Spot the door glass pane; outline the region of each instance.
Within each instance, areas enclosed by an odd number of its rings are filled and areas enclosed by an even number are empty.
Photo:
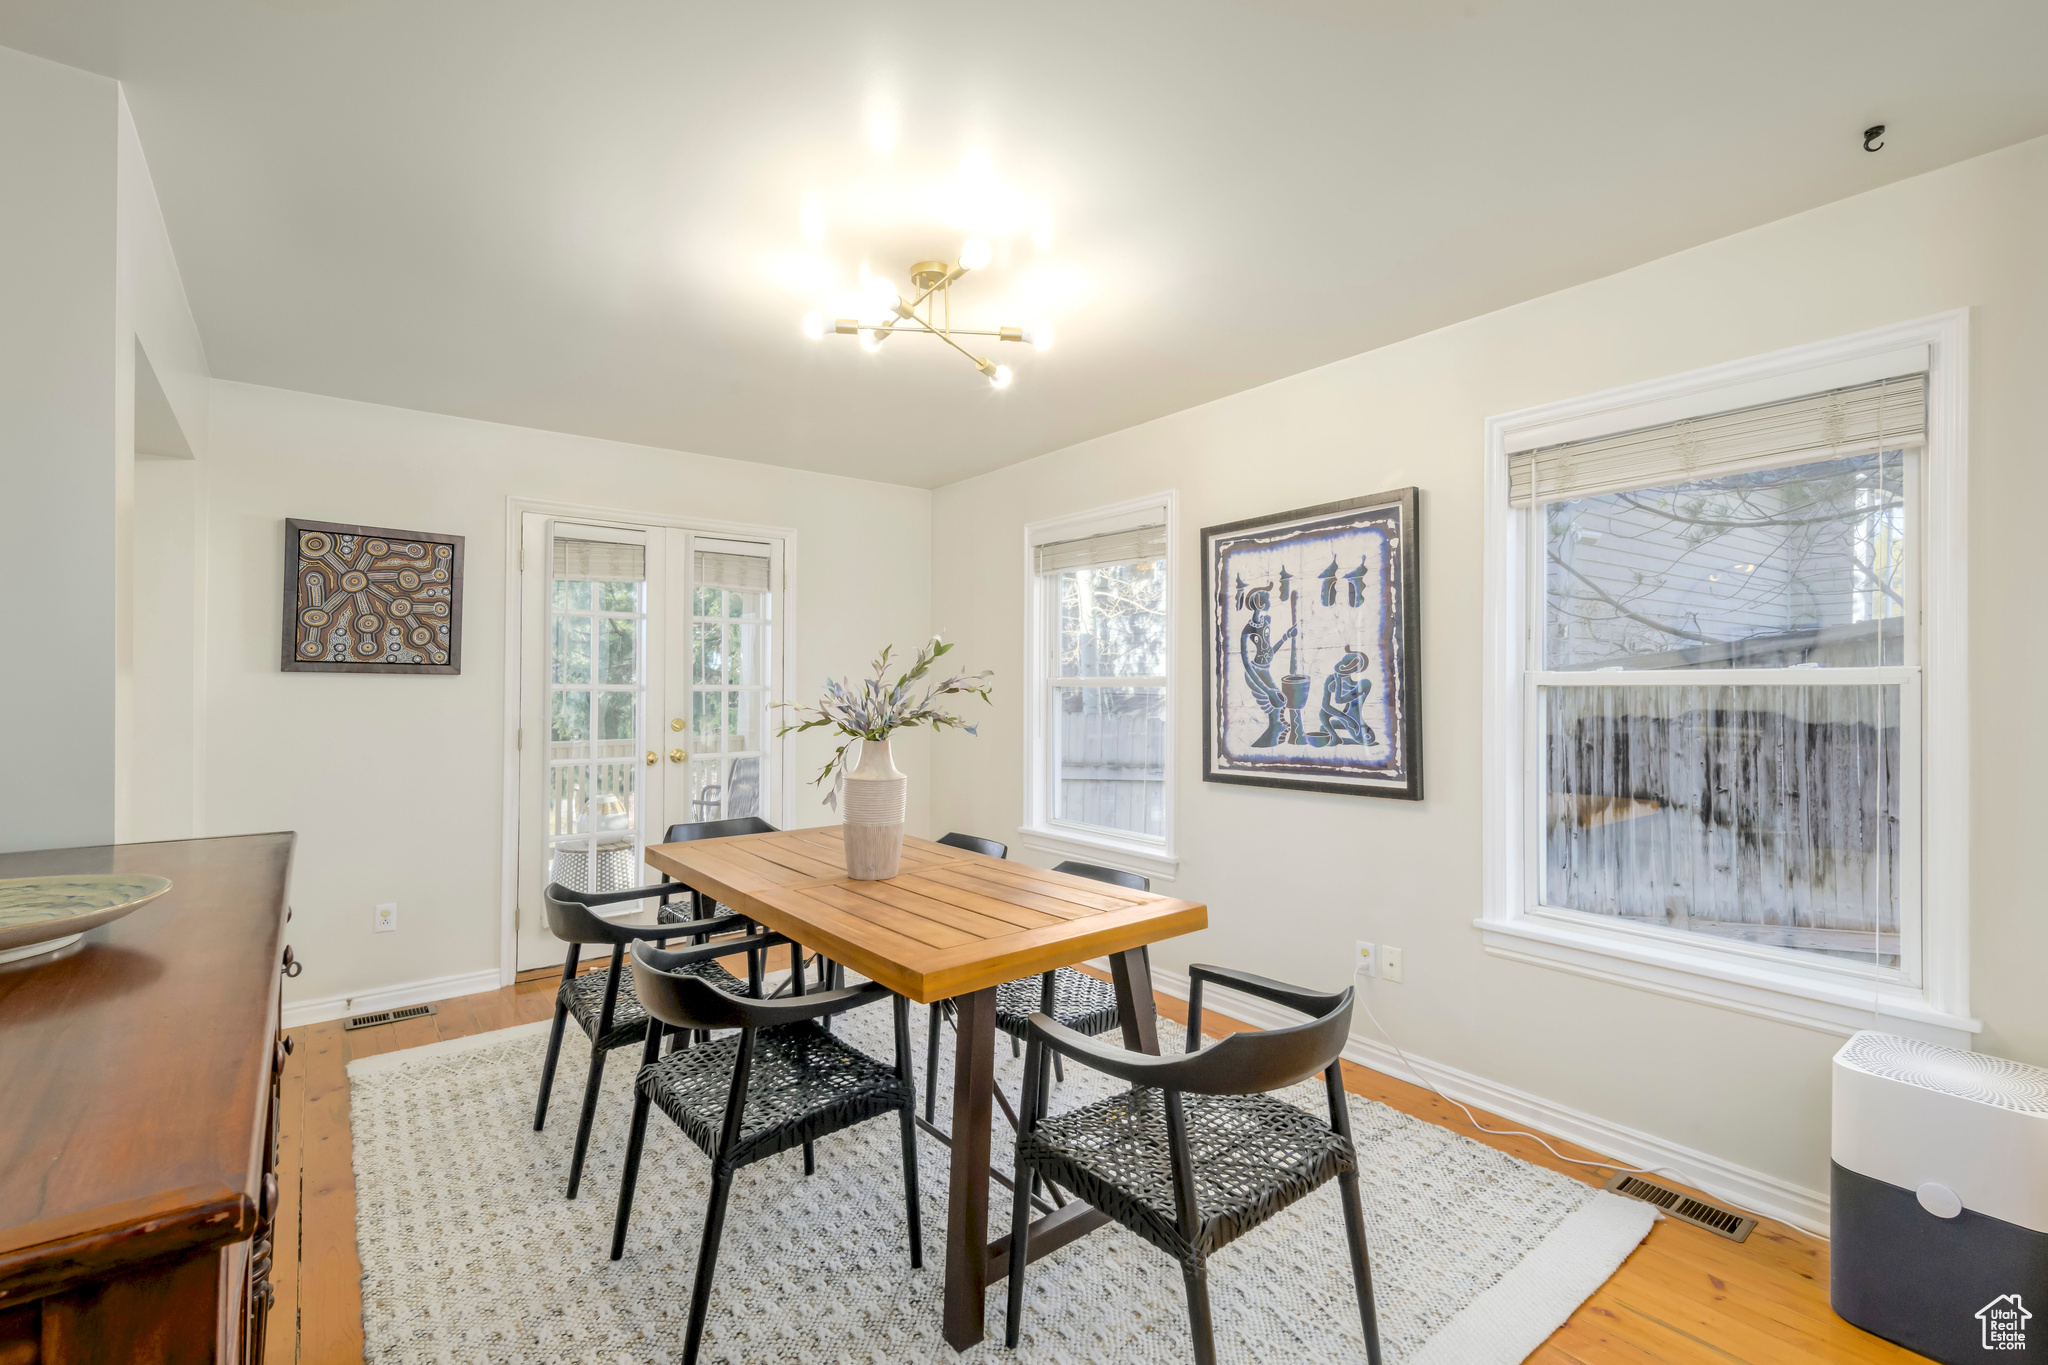
[[[610,762],[594,765],[594,783],[590,801],[592,831],[601,834],[631,834],[637,827],[638,770],[635,764]]]
[[[591,618],[587,616],[558,616],[554,626],[553,681],[568,683],[587,683],[591,681]]]
[[[584,764],[552,766],[549,771],[550,780],[548,828],[550,836],[557,836],[588,832],[589,796],[589,768]]]
[[[699,634],[700,675],[697,680],[705,685],[716,685],[724,681],[726,665],[724,645],[724,628],[719,625],[701,625],[696,628]]]
[[[765,692],[753,690],[736,690],[728,694],[728,751],[760,751],[766,747],[763,720],[766,699]]]
[[[1541,688],[1545,759],[1543,903],[1712,937],[1896,968],[1900,962],[1900,689],[1894,685],[1808,686],[1705,686]]]
[[[611,741],[600,745],[600,757],[628,757],[637,745],[638,727],[639,693],[631,691],[607,691],[598,695],[599,714],[597,736],[600,741]]]
[[[1556,670],[1903,665],[1909,563],[1906,458],[1892,451],[1552,503],[1544,507],[1544,667]]]
[[[730,681],[737,685],[760,686],[765,684],[767,668],[765,653],[767,628],[759,625],[741,624],[727,627],[730,658]]]
[[[597,681],[607,684],[630,684],[637,680],[639,671],[639,638],[641,623],[638,618],[606,617],[598,620],[599,650]]]
[[[734,818],[761,814],[761,757],[751,755],[730,758],[726,772],[724,818]]]
[[[720,772],[720,761],[714,758],[694,760],[691,764],[691,819],[699,821],[722,818],[722,785],[719,780]]]
[[[591,607],[591,585],[587,580],[554,580],[552,587],[552,600],[554,608],[560,611],[589,611]]]
[[[642,612],[641,595],[644,585],[636,582],[613,581],[597,584],[599,611],[637,613]]]
[[[693,750],[705,754],[718,753],[721,748],[722,717],[721,712],[722,691],[714,689],[696,691],[693,695]]]
[[[1164,836],[1165,698],[1162,688],[1058,687],[1054,689],[1055,752],[1054,815],[1061,820],[1159,837]]]
[[[551,736],[550,759],[588,758],[590,692],[579,689],[561,689],[555,691],[551,699],[553,710]]]

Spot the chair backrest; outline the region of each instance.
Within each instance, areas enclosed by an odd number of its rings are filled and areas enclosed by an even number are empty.
[[[1001,842],[972,835],[954,832],[946,834],[936,841],[940,844],[1000,859],[1007,858],[1007,846]]]
[[[779,832],[778,828],[758,816],[742,816],[726,819],[673,824],[669,826],[663,843],[676,843],[743,835]]]
[[[1150,890],[1149,878],[1139,875],[1097,865],[1074,861],[1064,861],[1054,866],[1052,870],[1116,885],[1129,889],[1146,892]]]
[[[626,937],[613,931],[609,923],[592,909],[590,895],[551,882],[544,890],[545,912],[549,929],[555,937],[565,942],[581,944],[614,944]]]
[[[1256,1094],[1282,1089],[1326,1070],[1338,1059],[1348,1039],[1354,988],[1349,988],[1333,998],[1327,1011],[1310,1021],[1286,1028],[1235,1033],[1172,1062],[1173,1079],[1160,1078],[1157,1083],[1198,1094]]]
[[[832,1015],[888,996],[887,989],[873,982],[827,992],[780,999],[758,999],[735,996],[694,975],[677,969],[733,952],[730,946],[717,944],[671,952],[654,948],[644,941],[635,940],[630,951],[635,991],[644,1009],[657,1020],[675,1027],[699,1029],[754,1029]],[[786,945],[790,941],[777,933],[747,940],[749,950]]]

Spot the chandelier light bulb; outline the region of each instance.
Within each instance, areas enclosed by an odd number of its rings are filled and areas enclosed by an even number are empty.
[[[867,330],[861,337],[861,348],[871,354],[879,350],[883,341],[892,333],[892,328],[887,326],[879,326]]]
[[[992,253],[989,243],[982,237],[973,237],[963,243],[960,250],[959,264],[963,269],[972,270],[981,269],[989,263]]]
[[[1053,344],[1055,336],[1053,327],[1047,323],[1039,323],[1024,330],[1023,336],[1026,341],[1031,343],[1037,350],[1042,352],[1049,349]]]
[[[1009,387],[1013,378],[1012,370],[1007,365],[998,365],[994,367],[994,373],[988,377],[992,387],[999,390]]]
[[[822,316],[816,312],[807,313],[802,319],[801,326],[804,334],[813,339],[819,339],[826,333],[826,328]]]

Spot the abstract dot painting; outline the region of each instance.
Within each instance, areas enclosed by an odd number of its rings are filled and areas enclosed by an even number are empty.
[[[281,666],[287,671],[453,674],[460,672],[461,590],[464,541],[461,536],[288,519],[286,523],[287,576]]]

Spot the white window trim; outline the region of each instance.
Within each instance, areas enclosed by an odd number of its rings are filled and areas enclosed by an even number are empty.
[[[1961,309],[1876,330],[1488,418],[1485,431],[1482,917],[1476,921],[1487,953],[1841,1035],[1874,1026],[1966,1049],[1983,1025],[1969,1014],[1969,779],[1967,519],[1968,309]],[[1669,933],[1590,925],[1529,912],[1523,692],[1527,610],[1527,519],[1508,505],[1508,451],[1709,414],[1775,397],[1838,386],[1918,345],[1928,348],[1928,404],[1919,565],[1922,611],[1921,980],[1917,988],[1800,969],[1770,959],[1696,950]]]
[[[1163,880],[1175,879],[1180,864],[1175,852],[1177,754],[1173,738],[1179,713],[1175,665],[1180,612],[1176,494],[1171,490],[1030,524],[1024,528],[1025,650],[1028,700],[1023,708],[1024,775],[1023,820],[1017,834],[1026,847],[1063,857],[1076,857]],[[1157,840],[1057,821],[1049,817],[1049,779],[1043,743],[1048,731],[1046,700],[1050,680],[1046,673],[1051,619],[1041,595],[1034,553],[1038,545],[1139,526],[1144,515],[1165,509],[1167,606],[1165,691],[1168,737],[1163,804],[1165,838]]]

